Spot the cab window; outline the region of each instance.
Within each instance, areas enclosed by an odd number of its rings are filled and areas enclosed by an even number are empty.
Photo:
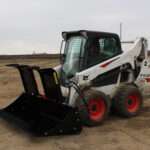
[[[88,50],[87,63],[87,67],[90,67],[97,64],[109,59],[116,56],[122,52],[121,49],[120,43],[119,42],[116,38],[112,37],[102,37],[100,38],[94,38],[89,40],[88,45]]]

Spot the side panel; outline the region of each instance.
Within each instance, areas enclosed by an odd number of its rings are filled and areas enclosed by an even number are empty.
[[[91,81],[93,86],[96,86],[97,87],[109,85],[117,83],[119,72],[120,74],[120,67],[118,67],[116,68],[111,70],[105,73],[99,75],[94,79]]]

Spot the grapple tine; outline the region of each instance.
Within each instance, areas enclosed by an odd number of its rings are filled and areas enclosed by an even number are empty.
[[[40,75],[44,90],[46,97],[50,99],[51,100],[55,101],[59,103],[63,103],[64,102],[64,98],[63,98],[60,86],[60,82],[57,76],[57,74],[55,70],[51,68],[48,68],[44,69],[39,69],[38,71]]]

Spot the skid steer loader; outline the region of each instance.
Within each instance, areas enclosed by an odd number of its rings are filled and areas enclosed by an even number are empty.
[[[143,95],[150,94],[150,62],[147,53],[147,40],[144,38],[140,38],[135,41],[132,48],[127,51],[122,51],[121,43],[118,35],[113,33],[98,32],[94,31],[80,30],[81,31],[62,32],[63,41],[61,47],[60,62],[62,64],[54,68],[42,69],[38,67],[13,64],[9,65],[15,67],[19,70],[23,83],[25,91],[15,102],[1,111],[1,116],[13,116],[28,126],[30,130],[37,134],[41,135],[70,134],[80,133],[83,125],[92,126],[96,126],[100,124],[105,120],[112,108],[115,112],[124,117],[131,117],[135,116],[140,112],[143,102]],[[39,93],[34,76],[33,70],[39,71],[45,93],[44,96]]]

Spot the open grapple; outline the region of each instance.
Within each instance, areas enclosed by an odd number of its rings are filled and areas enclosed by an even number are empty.
[[[77,134],[81,132],[82,128],[82,126],[80,116],[77,108],[74,108],[66,104],[65,105],[64,99],[65,99],[62,95],[59,80],[57,76],[57,73],[51,68],[45,69],[41,69],[38,67],[33,67],[25,65],[11,64],[10,67],[14,67],[18,69],[21,76],[22,81],[24,88],[24,92],[11,104],[7,107],[1,110],[0,115],[2,117],[28,130],[34,134],[40,136],[56,135],[65,134]],[[37,85],[35,78],[34,71],[35,70],[39,73],[43,86],[45,94],[44,96],[40,94]]]

